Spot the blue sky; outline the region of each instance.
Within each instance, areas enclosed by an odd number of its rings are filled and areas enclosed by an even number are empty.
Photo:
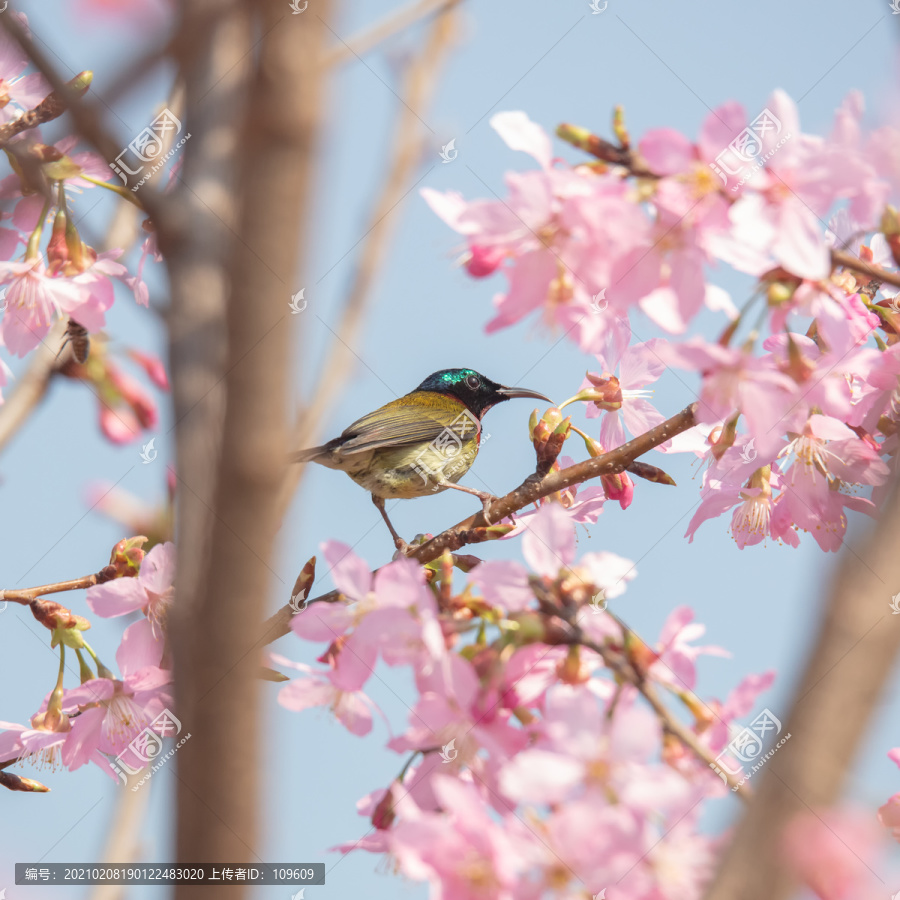
[[[604,13],[594,16],[587,0],[521,1],[465,4],[462,29],[430,110],[420,112],[429,143],[415,177],[422,185],[479,197],[502,191],[503,172],[532,167],[530,158],[507,149],[487,123],[495,111],[521,109],[549,131],[565,120],[608,134],[612,106],[623,103],[631,135],[666,124],[693,137],[710,109],[733,97],[754,115],[779,86],[798,101],[804,131],[827,134],[834,110],[850,87],[863,91],[871,124],[896,113],[896,48],[900,25],[886,0],[846,3],[654,4],[610,0]],[[638,577],[613,607],[647,638],[654,639],[671,608],[687,602],[708,627],[707,640],[731,650],[731,659],[702,659],[698,692],[723,699],[745,673],[777,669],[777,684],[762,702],[782,712],[817,627],[835,561],[804,536],[799,551],[774,545],[739,551],[720,520],[704,525],[691,545],[682,536],[698,498],[699,478],[687,457],[657,459],[678,481],[676,489],[641,483],[627,512],[609,505],[597,524],[579,534],[579,552],[607,549],[637,561]],[[459,238],[437,219],[414,190],[393,210],[397,236],[373,292],[348,392],[329,412],[324,437],[336,434],[357,416],[406,392],[437,368],[468,365],[505,384],[524,384],[559,399],[572,395],[593,360],[532,321],[488,337],[483,329],[502,279],[474,281],[453,265]],[[138,446],[112,447],[98,434],[94,398],[74,384],[59,384],[0,460],[0,583],[14,588],[52,581],[99,569],[120,534],[117,526],[87,509],[85,484],[110,481],[149,501],[162,499],[172,447],[171,416],[164,400],[156,464],[142,465]],[[390,875],[377,857],[324,854],[327,847],[365,834],[367,822],[355,814],[356,799],[391,780],[403,761],[385,749],[384,726],[360,741],[321,713],[291,714],[277,706],[272,686],[266,711],[266,831],[257,852],[265,861],[328,862],[327,887],[306,890],[307,897],[423,898],[427,890]],[[328,120],[308,270],[296,277],[310,305],[289,323],[296,331],[295,394],[307,398],[353,274],[355,251],[383,177],[397,105],[396,63],[420,44],[420,27],[341,67],[330,88]],[[48,774],[49,795],[3,794],[0,881],[9,898],[44,895],[37,889],[13,887],[13,861],[97,861],[118,793],[114,783],[96,770]],[[272,608],[286,601],[298,570],[326,538],[342,539],[374,566],[385,562],[392,548],[369,497],[340,473],[311,467],[286,519],[275,557]],[[146,45],[147,30],[75,21],[71,2],[22,2],[37,35],[67,73],[92,68],[102,97],[119,69]],[[0,616],[0,719],[24,722],[53,684],[56,664],[40,628],[12,606]],[[526,429],[530,403],[516,400],[491,411],[485,425],[492,436],[465,482],[500,494],[516,486],[534,465]],[[893,684],[855,766],[848,796],[872,811],[900,786],[900,774],[884,754],[899,742],[900,699]],[[474,499],[453,491],[397,505],[391,516],[400,533],[436,532],[477,509]],[[165,353],[162,322],[122,293],[109,317],[109,333],[123,343]],[[146,861],[171,856],[172,772],[155,776],[142,845]],[[112,105],[110,125],[126,142],[145,124],[168,87],[162,73]],[[397,732],[403,728],[414,691],[404,674],[380,669],[371,692]],[[392,3],[359,0],[330,15],[329,25],[344,39],[394,8]],[[694,398],[681,380],[664,374],[654,404],[669,416]],[[92,231],[101,235],[113,205],[93,191],[77,203]],[[112,657],[122,624],[94,619],[91,642]],[[296,660],[312,662],[317,648],[288,636],[273,649]],[[731,799],[711,804],[705,824],[717,829],[740,811]],[[712,279],[742,301],[747,280],[722,270]],[[165,304],[165,282],[159,270],[150,284],[153,305]],[[519,555],[516,545],[479,547],[484,557]],[[443,165],[437,151],[454,138],[459,157]],[[638,315],[633,326],[643,340],[659,333]],[[258,897],[290,897],[288,888],[265,888]],[[57,889],[53,896],[88,897],[86,889]],[[577,152],[555,142],[556,154],[577,160]],[[886,603],[900,585],[886,590],[884,627],[893,626]],[[72,596],[73,608],[84,612],[83,596]]]

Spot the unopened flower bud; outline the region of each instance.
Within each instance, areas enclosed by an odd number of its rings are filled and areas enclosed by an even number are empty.
[[[650,482],[674,486],[677,484],[670,475],[658,467],[636,460],[629,467],[630,473]]]
[[[632,632],[627,631],[625,635],[625,643],[624,647],[626,655],[633,666],[642,675],[646,675],[653,663],[659,658],[659,654],[656,652]]]
[[[571,431],[571,417],[563,418],[559,408],[551,407],[544,414],[534,427],[531,435],[537,458],[536,472],[542,478],[550,471]]]
[[[634,487],[633,482],[627,473],[624,472],[612,475],[605,475],[601,476],[601,482],[607,499],[619,502],[621,508],[625,509],[632,503]]]
[[[894,206],[888,205],[885,209],[884,213],[882,217],[880,229],[884,234],[892,254],[895,265],[900,266],[900,214]]]
[[[884,232],[885,237],[900,235],[900,214],[895,206],[889,204],[885,208],[880,224],[880,231]]]
[[[80,617],[76,616],[68,609],[55,601],[36,598],[29,605],[35,619],[50,630],[54,630],[58,628],[69,628],[76,627],[77,621]]]
[[[843,289],[847,294],[854,294],[857,290],[858,284],[854,274],[848,271],[834,272],[831,277],[831,282]]]
[[[150,354],[132,348],[128,350],[128,356],[139,365],[142,367],[154,385],[162,390],[168,391],[170,386],[165,367],[159,358]]]
[[[506,251],[500,247],[482,246],[472,244],[469,249],[469,253],[466,259],[465,266],[469,275],[477,278],[489,276],[502,264]]]
[[[561,683],[573,685],[583,684],[590,679],[590,671],[581,658],[579,646],[568,646],[566,656],[556,665],[556,673]]]
[[[625,125],[624,108],[622,105],[617,105],[614,109],[613,122],[612,124],[613,132],[623,149],[628,149],[630,145],[630,137]]]
[[[394,808],[395,799],[393,793],[395,786],[391,785],[382,798],[375,807],[371,816],[371,820],[373,827],[379,830],[388,830],[396,818]]]
[[[146,552],[141,548],[148,540],[147,536],[141,535],[120,540],[114,547],[111,554],[109,565],[115,569],[117,577],[133,577],[137,575]]]
[[[291,595],[290,605],[297,611],[304,610],[309,599],[309,594],[315,579],[316,557],[314,556],[306,562],[296,580]]]
[[[49,788],[43,784],[35,780],[6,771],[0,771],[0,785],[9,790],[23,792],[49,792]]]
[[[787,340],[788,364],[782,367],[783,371],[795,380],[798,384],[802,384],[810,378],[817,368],[815,361],[806,357],[797,343],[788,333]]]
[[[707,441],[711,446],[711,450],[712,454],[716,460],[721,459],[725,452],[734,445],[736,437],[737,416],[733,416],[720,427],[713,429],[708,436]]]
[[[64,209],[60,208],[54,218],[51,235],[47,248],[47,256],[48,268],[53,275],[57,275],[67,263],[69,256],[65,238],[67,216]]]
[[[769,285],[767,292],[767,301],[770,306],[778,306],[791,300],[795,292],[796,286],[787,284],[779,281],[775,281]]]

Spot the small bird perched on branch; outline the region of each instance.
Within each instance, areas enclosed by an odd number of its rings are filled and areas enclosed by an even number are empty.
[[[321,446],[300,451],[290,458],[295,462],[313,462],[346,472],[355,482],[371,493],[373,502],[380,511],[398,549],[405,551],[407,545],[395,530],[385,510],[385,499],[418,497],[453,488],[481,498],[486,516],[489,504],[495,499],[492,494],[456,484],[471,466],[479,449],[482,417],[493,406],[512,398],[533,398],[552,403],[546,396],[528,389],[505,387],[468,368],[442,369],[427,377],[415,390],[385,405],[354,422],[338,437]]]

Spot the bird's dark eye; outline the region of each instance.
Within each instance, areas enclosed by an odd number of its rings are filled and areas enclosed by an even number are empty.
[[[468,375],[465,380],[468,387],[472,389],[476,389],[480,386],[479,379],[474,375]]]

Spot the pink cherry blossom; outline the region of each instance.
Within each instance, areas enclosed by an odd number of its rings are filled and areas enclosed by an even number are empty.
[[[15,723],[0,721],[0,754],[4,760],[16,759],[34,764],[40,769],[46,767],[52,770],[61,765],[62,749],[71,732],[71,725],[66,721],[59,730],[49,730],[37,724],[26,726]],[[36,714],[33,719],[38,720],[40,714]]]
[[[764,458],[775,452],[780,444],[781,423],[794,401],[796,386],[794,381],[776,367],[771,356],[758,358],[745,351],[708,343],[700,338],[693,338],[677,346],[671,345],[659,348],[660,355],[669,363],[677,367],[699,371],[703,375],[697,417],[700,422],[714,422],[727,419],[737,412],[742,414],[747,423],[749,433],[755,443],[757,452]]]
[[[169,610],[174,598],[175,545],[169,542],[154,546],[145,556],[136,577],[122,577],[88,588],[86,601],[94,613],[103,617],[115,617],[141,610],[146,617],[128,626],[123,636],[123,647],[127,642],[130,653],[141,656],[146,665],[159,665],[164,651],[165,626]]]
[[[419,810],[409,798],[402,805],[404,819],[392,829],[391,849],[402,872],[415,880],[427,880],[435,890],[435,896],[472,900],[490,897],[496,900],[514,900],[521,895],[517,892],[518,870],[524,868],[527,856],[503,825],[495,822],[486,812],[484,802],[474,786],[445,776],[436,776],[434,782],[442,813]]]
[[[703,635],[706,630],[704,625],[693,622],[694,614],[690,607],[681,606],[673,610],[663,627],[657,646],[659,658],[650,668],[650,674],[659,681],[671,685],[677,689],[684,688],[692,690],[696,684],[696,660],[701,654],[726,657],[732,654],[717,645],[694,646],[690,643]]]
[[[18,356],[23,356],[36,347],[48,332],[55,318],[65,313],[79,320],[103,313],[86,286],[78,284],[70,279],[49,277],[42,256],[20,262],[0,262],[0,284],[8,285],[6,293],[6,308],[0,328],[0,336],[10,352]]]
[[[63,711],[70,714],[72,726],[69,738],[63,746],[62,759],[64,765],[73,770],[89,762],[94,762],[112,777],[116,778],[102,754],[117,755],[164,710],[174,705],[170,686],[172,679],[171,671],[146,664],[146,659],[118,653],[117,659],[123,674],[122,680],[95,678],[63,693]]]
[[[850,900],[881,896],[884,890],[883,879],[875,875],[882,850],[880,833],[871,816],[863,810],[827,810],[815,812],[804,812],[791,821],[785,831],[782,852],[785,861],[799,878],[822,900]]]
[[[845,508],[868,512],[873,506],[870,500],[845,493],[835,488],[863,484],[882,484],[890,471],[869,444],[861,440],[846,425],[831,417],[812,415],[802,434],[786,444],[779,455],[791,462],[783,477],[784,489],[777,499],[774,520],[778,522],[788,521],[812,535],[823,550],[835,551],[840,547],[846,527]]]
[[[601,376],[589,376],[582,385],[582,390],[588,388],[597,383],[597,379],[607,379],[619,368],[618,384],[613,403],[602,407],[588,402],[586,414],[588,418],[596,417],[605,411],[599,438],[604,447],[611,450],[621,446],[626,440],[624,424],[633,435],[642,434],[662,422],[665,418],[645,398],[653,392],[644,389],[645,385],[655,382],[666,369],[666,365],[657,352],[664,341],[657,338],[627,347],[631,334],[631,328],[626,324],[615,329],[618,340],[610,342],[610,350],[598,358],[605,368]]]
[[[271,654],[272,661],[280,665],[289,667],[301,672],[305,676],[291,681],[280,689],[278,696],[279,704],[295,712],[319,706],[328,707],[348,731],[358,736],[364,736],[372,730],[372,710],[377,710],[376,705],[360,690],[343,690],[335,685],[331,671],[318,671],[307,665],[294,662],[280,655]]]

